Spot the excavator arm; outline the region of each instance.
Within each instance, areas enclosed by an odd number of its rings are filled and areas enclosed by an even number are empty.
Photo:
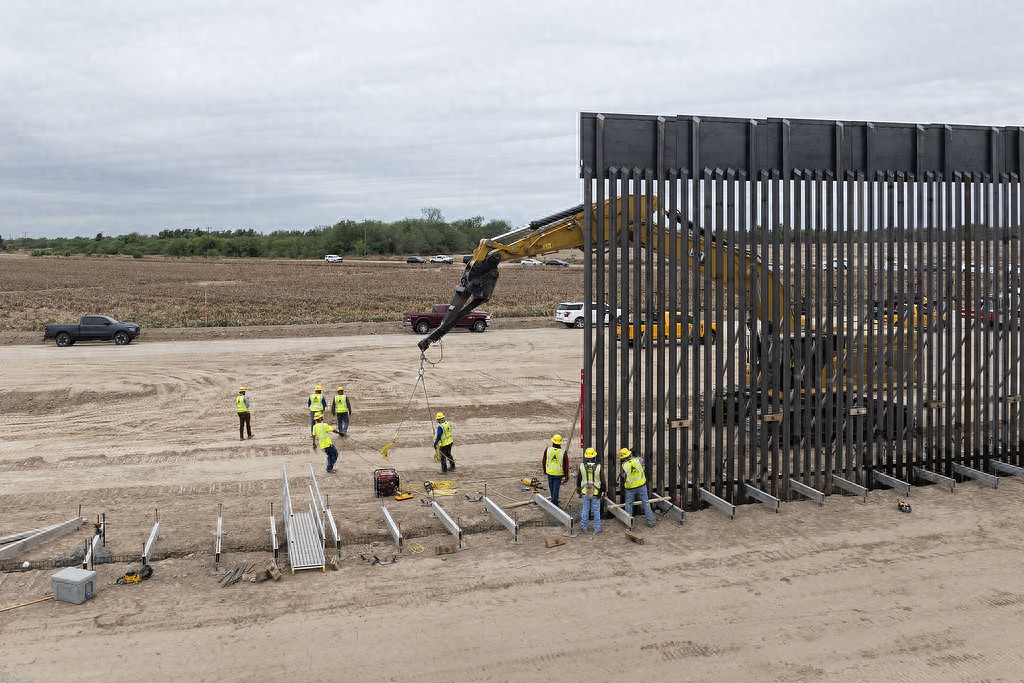
[[[647,222],[659,220],[657,198],[629,197],[619,199],[617,207],[627,207],[624,229],[628,231],[630,239],[639,239],[645,248],[657,249],[671,239],[677,240],[675,253],[680,261],[699,255],[700,268],[709,268],[712,279],[726,284],[731,276],[742,279],[754,303],[754,313],[762,321],[778,327],[787,315],[792,329],[792,314],[783,312],[782,285],[771,270],[763,267],[759,258],[735,248],[728,255],[713,235],[707,240],[694,227],[677,216],[665,216],[668,227],[654,230],[654,234],[661,237],[648,246],[645,240]],[[583,223],[585,206],[581,205],[533,222],[528,226],[480,242],[462,275],[444,319],[432,333],[417,344],[423,352],[446,334],[464,314],[491,299],[499,275],[498,266],[502,261],[535,256],[554,251],[584,247]],[[604,244],[615,242],[620,227],[610,209],[610,200],[606,200],[603,225]],[[760,278],[767,278],[767,301],[760,300]],[[595,203],[592,207],[596,219],[599,209]],[[732,268],[728,267],[726,257],[733,260]]]

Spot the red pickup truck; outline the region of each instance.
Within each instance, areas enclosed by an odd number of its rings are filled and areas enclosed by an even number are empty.
[[[449,304],[435,304],[430,312],[406,312],[404,316],[403,325],[412,327],[417,334],[426,334],[429,330],[438,326],[449,308]],[[484,311],[478,311],[474,310],[462,315],[456,326],[470,329],[475,332],[483,332],[491,324],[492,318],[490,314]]]

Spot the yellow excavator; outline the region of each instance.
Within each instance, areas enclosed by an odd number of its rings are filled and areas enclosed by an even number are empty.
[[[760,259],[738,249],[731,249],[727,257],[733,260],[731,268],[719,253],[717,241],[713,236],[708,240],[694,234],[692,225],[683,230],[679,218],[666,216],[667,228],[656,228],[654,244],[646,244],[647,221],[657,221],[657,197],[619,198],[618,207],[626,206],[624,225],[631,239],[639,239],[642,246],[656,250],[663,244],[667,250],[670,240],[676,240],[675,253],[680,261],[699,255],[701,266],[710,270],[711,279],[721,284],[728,284],[730,275],[743,281],[754,303],[753,311],[757,318],[777,328],[787,321],[792,331],[794,321],[791,311],[783,311],[782,302],[783,286],[769,268],[763,268]],[[480,242],[465,269],[447,312],[439,326],[417,344],[422,351],[443,337],[464,314],[491,299],[498,277],[498,264],[503,261],[532,257],[558,250],[584,247],[584,206],[580,205],[533,222],[528,226]],[[610,210],[610,199],[605,204],[603,228],[605,244],[617,242],[616,217]],[[767,301],[761,302],[759,283],[762,277],[767,279]],[[593,205],[594,216],[598,216],[597,205]]]

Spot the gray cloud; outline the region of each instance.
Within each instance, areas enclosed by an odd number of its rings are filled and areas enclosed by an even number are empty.
[[[0,213],[0,235],[58,235],[155,231],[169,227],[303,229],[344,219],[417,217],[425,206],[439,207],[449,219],[477,215],[522,223],[579,202],[577,125],[579,111],[920,121],[1014,125],[1024,123],[1024,52],[1016,35],[1024,13],[1015,2],[934,2],[782,3],[574,2],[363,1],[129,3],[97,0],[86,3],[7,0],[0,8]]]

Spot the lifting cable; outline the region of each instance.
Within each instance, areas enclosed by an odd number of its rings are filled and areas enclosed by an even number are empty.
[[[389,457],[388,452],[394,446],[397,439],[411,408],[413,400],[416,398],[419,387],[422,386],[428,413],[428,420],[431,425],[433,421],[430,417],[430,403],[425,381],[425,365],[433,366],[439,364],[443,359],[443,345],[439,342],[437,346],[440,350],[440,354],[437,361],[429,361],[426,357],[426,352],[421,350],[419,368],[417,378],[404,411],[403,412],[399,424],[391,441],[379,449],[379,453],[386,459]]]

